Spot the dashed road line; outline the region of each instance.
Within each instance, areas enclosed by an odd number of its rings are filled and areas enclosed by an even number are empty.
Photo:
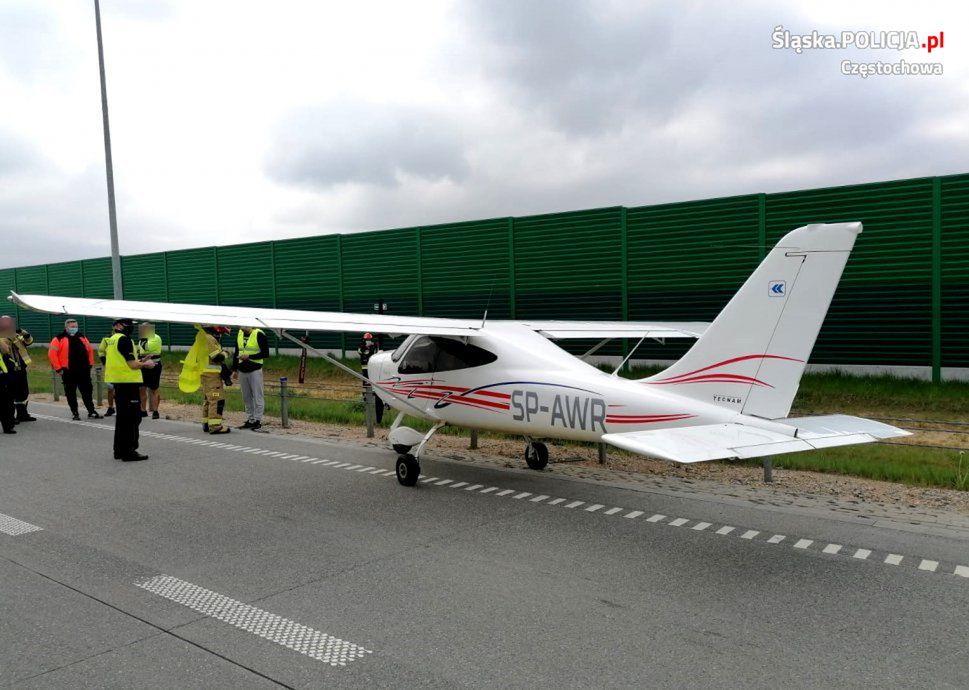
[[[235,627],[334,667],[339,666],[343,667],[372,653],[369,649],[256,607],[174,577],[166,575],[158,575],[133,583],[138,587],[210,617],[230,624]]]
[[[44,529],[40,527],[6,514],[0,513],[0,531],[11,536],[17,536],[43,530]]]
[[[503,497],[514,494],[513,499],[572,509],[586,506],[582,512],[636,519],[644,515],[644,511],[615,507],[604,510],[605,505],[562,497],[552,498],[544,494],[534,495],[530,492],[480,484],[470,484],[445,478],[421,476],[419,480],[423,483]],[[218,448],[236,452],[275,458],[386,477],[395,476],[396,471],[328,459],[320,459],[301,455],[160,433],[145,430],[142,435],[183,443]],[[779,544],[787,539],[786,535],[774,534],[766,539],[756,539],[763,533],[759,530],[738,528],[723,524],[714,532],[722,536],[733,535],[743,540]],[[958,577],[969,578],[969,565],[947,565],[944,570],[936,560],[910,558],[909,562],[918,564],[912,571],[937,572],[950,572]],[[669,518],[661,514],[652,514],[645,522],[677,527],[693,522],[692,531],[705,532],[715,524],[682,517]],[[874,551],[865,548],[845,547],[841,544],[829,543],[820,549],[821,553],[867,561]],[[22,534],[42,529],[0,513],[0,532]],[[793,537],[787,542],[792,548],[804,551],[812,551],[826,542],[821,542],[813,549],[816,542],[811,539]],[[69,421],[65,418],[37,415],[45,419],[111,431],[114,427],[103,424]],[[899,566],[906,557],[901,554],[888,553],[881,562],[887,565]]]

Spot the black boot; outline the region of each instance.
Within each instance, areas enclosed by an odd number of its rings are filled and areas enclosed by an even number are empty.
[[[17,420],[19,422],[25,422],[36,421],[36,418],[31,416],[28,412],[26,403],[16,404]]]
[[[104,416],[106,417],[110,417],[114,415],[115,413],[115,408],[111,407],[108,407],[106,411]]]

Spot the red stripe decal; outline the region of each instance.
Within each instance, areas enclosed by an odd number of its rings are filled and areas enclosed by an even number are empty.
[[[742,361],[757,359],[773,359],[796,362],[803,362],[803,360],[782,356],[766,354],[751,354],[737,357],[721,361],[711,365],[678,375],[659,380],[656,382],[667,382],[671,383],[676,382],[683,378],[693,376],[717,367]]]

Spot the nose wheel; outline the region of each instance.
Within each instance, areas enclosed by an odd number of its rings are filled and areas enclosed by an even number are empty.
[[[420,466],[418,460],[414,455],[408,453],[398,456],[396,464],[396,474],[399,484],[411,487],[416,485],[420,472]]]
[[[541,442],[533,441],[526,446],[525,455],[525,459],[528,467],[534,470],[542,470],[546,468],[549,460],[549,453],[546,445]]]

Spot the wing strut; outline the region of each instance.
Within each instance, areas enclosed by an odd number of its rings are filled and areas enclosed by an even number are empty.
[[[283,337],[295,343],[301,347],[318,355],[345,372],[367,384],[385,391],[395,402],[399,402],[417,411],[421,417],[431,416],[435,419],[440,419],[439,417],[404,400],[393,394],[385,387],[372,381],[366,377],[343,364],[342,362],[323,351],[315,348],[291,335],[283,329],[274,329],[270,328],[264,323],[268,330],[273,330]]]
[[[636,345],[632,348],[628,354],[611,374],[616,377],[621,369],[632,356],[646,338],[648,334],[644,334],[639,340]]]

